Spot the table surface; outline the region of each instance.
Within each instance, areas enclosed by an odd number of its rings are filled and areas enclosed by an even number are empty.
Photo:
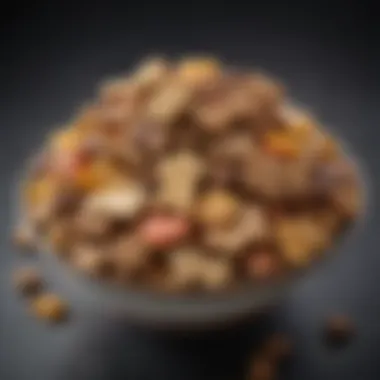
[[[123,7],[94,1],[91,7],[44,1],[8,12],[1,30],[0,172],[2,180],[0,191],[0,379],[5,380],[44,379],[48,380],[145,379],[241,379],[248,354],[269,331],[278,329],[289,332],[294,339],[296,350],[295,360],[280,378],[299,380],[375,380],[380,378],[380,354],[378,348],[380,337],[380,299],[378,289],[380,263],[378,229],[380,218],[375,200],[380,179],[376,174],[380,152],[378,145],[380,117],[378,106],[380,93],[378,68],[380,64],[373,24],[368,21],[372,10],[363,2],[329,2],[327,7],[321,2],[292,9],[292,2],[262,2],[250,10],[249,5],[213,7],[195,3],[167,8],[161,3],[149,6],[141,3]],[[232,63],[263,68],[282,79],[289,88],[292,96],[306,105],[349,144],[362,163],[369,180],[368,211],[363,227],[354,238],[339,248],[341,254],[303,280],[281,305],[268,316],[227,331],[180,337],[138,330],[121,321],[112,323],[95,317],[81,304],[73,302],[74,317],[70,323],[52,329],[27,316],[25,305],[12,291],[8,278],[13,268],[33,260],[18,256],[9,243],[10,214],[14,199],[14,184],[22,164],[52,127],[64,123],[83,101],[91,97],[99,80],[122,72],[146,55],[161,51],[171,56],[192,52],[211,52]],[[320,336],[324,318],[335,312],[348,314],[355,322],[358,330],[352,345],[335,353],[325,347]],[[73,296],[63,284],[56,284],[54,277],[46,273],[51,285],[70,300]]]

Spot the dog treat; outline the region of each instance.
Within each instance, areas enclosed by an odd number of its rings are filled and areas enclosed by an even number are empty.
[[[54,294],[46,293],[40,295],[31,301],[31,309],[34,315],[39,318],[46,321],[54,323],[58,323],[63,321],[68,315],[68,308],[65,302],[61,300],[61,298]]]
[[[42,290],[43,286],[43,280],[38,271],[35,268],[27,267],[16,270],[13,276],[13,282],[14,286],[18,292],[25,296],[34,296],[38,294]]]
[[[180,292],[221,290],[251,281],[254,286],[277,280],[297,269],[311,265],[360,214],[363,208],[362,189],[355,166],[334,137],[324,130],[312,116],[291,104],[282,85],[275,80],[256,72],[227,67],[213,57],[186,57],[174,63],[157,56],[145,61],[128,75],[105,82],[92,102],[83,106],[72,120],[51,134],[31,165],[22,188],[21,210],[26,229],[17,231],[15,241],[22,246],[31,247],[42,239],[67,262],[89,276],[119,283]],[[40,315],[60,307],[57,299],[42,300],[36,307]]]

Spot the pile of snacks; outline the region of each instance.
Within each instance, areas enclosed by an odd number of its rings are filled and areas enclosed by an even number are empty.
[[[105,83],[100,89],[97,99],[82,109],[68,125],[52,133],[42,150],[34,159],[23,188],[22,211],[23,221],[17,240],[26,246],[38,240],[49,244],[55,253],[81,271],[92,276],[123,284],[135,284],[165,291],[219,290],[250,280],[261,283],[277,279],[295,269],[310,265],[334,240],[338,233],[356,218],[361,209],[361,189],[354,166],[338,144],[314,119],[286,102],[284,90],[278,83],[260,74],[227,68],[214,59],[192,57],[175,63],[153,58],[143,63],[130,75]]]

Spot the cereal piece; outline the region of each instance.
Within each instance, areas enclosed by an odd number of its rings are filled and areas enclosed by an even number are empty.
[[[297,267],[301,267],[306,265],[315,257],[315,253],[325,248],[328,243],[329,236],[325,233],[323,226],[319,225],[309,217],[295,217],[291,218],[284,218],[276,223],[275,230],[276,239],[280,249],[283,254],[286,261]]]
[[[73,253],[72,263],[81,271],[82,271],[88,275],[99,278],[106,277],[113,273],[113,269],[112,261],[106,255],[97,248],[87,245],[81,245],[76,247]]]
[[[190,223],[184,218],[179,216],[163,215],[154,215],[145,219],[140,225],[138,229],[138,233],[142,239],[143,242],[149,246],[156,248],[168,248],[184,240],[189,235],[190,229]]]
[[[217,60],[209,58],[200,58],[197,57],[193,58],[189,58],[182,61],[179,65],[177,74],[180,81],[192,86],[200,86],[209,85],[215,82],[221,75],[221,70],[220,65]]]
[[[267,280],[279,274],[279,260],[275,257],[273,253],[264,251],[259,252],[255,252],[249,256],[247,264],[247,270],[249,275],[252,279],[261,281],[262,280]]]
[[[16,229],[13,237],[13,241],[16,247],[21,249],[26,252],[32,252],[36,251],[38,242],[37,239],[36,232],[31,223],[27,221],[23,221]]]
[[[111,188],[98,191],[90,195],[85,201],[83,208],[90,214],[97,215],[101,215],[106,219],[129,219],[135,216],[138,211],[143,207],[146,197],[144,189],[138,183],[128,183],[127,185],[119,188]]]
[[[181,152],[173,156],[171,156],[161,162],[158,167],[156,176],[157,175],[159,182],[158,201],[164,205],[172,207],[177,210],[184,211],[189,211],[193,205],[197,190],[198,184],[205,171],[205,167],[203,161],[194,154],[186,152]]]
[[[189,247],[185,247],[178,250],[169,255],[169,270],[173,281],[176,287],[180,289],[184,289],[195,286],[199,284],[201,280],[202,266],[202,257],[201,253],[198,249]]]
[[[142,242],[139,236],[126,236],[117,241],[112,249],[112,259],[115,265],[116,274],[119,280],[128,280],[140,272],[141,269],[143,269],[147,262],[148,258],[148,251],[145,246]]]
[[[34,299],[31,304],[31,308],[33,313],[39,318],[46,321],[54,323],[62,322],[67,317],[68,313],[68,308],[65,302],[62,301],[61,298],[54,294],[50,294],[46,293],[39,296]]]
[[[219,289],[224,288],[230,283],[233,278],[233,274],[231,264],[228,262],[220,259],[210,258],[204,258],[203,263],[201,267],[201,284],[205,285],[206,288],[211,289]]]
[[[269,156],[258,150],[253,150],[249,158],[247,158],[243,164],[242,173],[242,181],[247,189],[249,191],[255,194],[258,194],[267,199],[271,200],[275,200],[280,198],[282,194],[281,181],[282,183],[282,165],[274,158]]]
[[[230,225],[236,221],[241,211],[241,206],[238,200],[226,191],[220,190],[216,190],[210,191],[204,195],[197,207],[196,214],[201,223],[213,227],[218,227]]]
[[[128,107],[128,103],[133,103],[136,99],[137,92],[136,85],[128,78],[121,78],[119,79],[112,79],[105,82],[100,86],[99,96],[101,104],[108,106],[111,105],[118,105],[122,104]]]
[[[137,70],[132,77],[132,81],[140,87],[146,88],[150,88],[155,86],[161,83],[164,78],[168,75],[169,71],[169,66],[167,62],[161,58],[157,57],[146,60],[138,66]]]
[[[325,337],[329,345],[334,346],[342,346],[348,344],[351,339],[355,333],[355,327],[352,321],[347,317],[343,315],[333,315],[326,321],[325,330]]]
[[[243,212],[243,214],[239,222],[232,228],[227,230],[219,228],[206,231],[205,241],[207,245],[213,248],[229,254],[238,254],[239,251],[249,244],[261,241],[267,238],[269,232],[269,228],[267,218],[262,209],[258,207],[251,207]]]
[[[147,107],[147,119],[155,122],[169,124],[173,122],[184,112],[192,97],[192,91],[188,88],[178,83],[174,83],[164,87],[156,94],[155,94]]]
[[[250,380],[274,380],[276,376],[276,369],[274,363],[270,360],[264,356],[260,356],[255,358],[254,359],[251,366],[249,377]]]
[[[13,282],[14,286],[18,292],[25,296],[34,296],[42,290],[43,286],[43,281],[38,271],[34,268],[28,267],[17,269],[13,277]]]

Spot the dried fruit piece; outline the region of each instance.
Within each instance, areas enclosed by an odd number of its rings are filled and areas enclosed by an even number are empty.
[[[171,156],[160,162],[160,163],[157,169],[157,175],[159,183],[159,188],[157,197],[159,202],[165,205],[181,211],[188,211],[193,206],[198,184],[205,171],[205,166],[202,160],[197,156],[191,153],[185,152],[181,152],[173,156]]]
[[[190,231],[190,223],[184,218],[179,216],[165,215],[154,215],[149,217],[148,217],[142,222],[138,228],[138,233],[145,244],[154,248],[168,248],[184,240],[188,235]]]
[[[269,228],[267,218],[262,209],[258,207],[251,207],[244,211],[240,221],[235,224],[232,228],[227,230],[219,228],[206,231],[205,242],[210,247],[221,251],[229,255],[234,255],[239,254],[239,251],[250,244],[261,241],[267,238],[269,232]]]
[[[32,312],[39,318],[46,321],[56,323],[61,322],[67,317],[68,313],[68,308],[65,302],[62,301],[60,297],[54,294],[46,293],[39,296],[32,300],[31,305]]]
[[[34,268],[28,267],[24,267],[26,268],[21,268],[16,271],[13,276],[13,283],[16,289],[20,293],[25,296],[34,296],[40,292],[43,287],[43,281],[38,271]]]
[[[236,221],[242,211],[240,202],[230,193],[221,189],[210,191],[204,195],[197,207],[196,214],[201,223],[213,227],[221,227],[230,225]]]

